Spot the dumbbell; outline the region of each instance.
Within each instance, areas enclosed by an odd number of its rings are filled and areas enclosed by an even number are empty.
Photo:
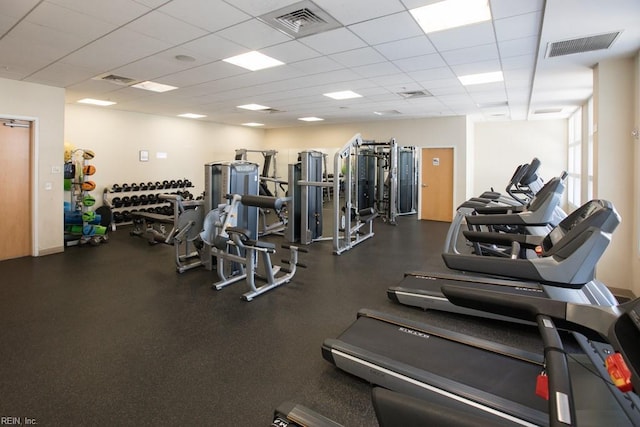
[[[127,191],[131,191],[131,186],[130,188],[129,184],[125,183],[123,184],[122,185],[122,191],[129,192]]]
[[[144,194],[139,196],[139,200],[141,205],[147,205],[148,203],[148,196]]]
[[[184,183],[183,184],[183,180],[177,180],[176,183],[178,188],[182,187]]]
[[[114,212],[113,215],[113,219],[115,223],[119,223],[123,222],[123,216],[121,212]]]
[[[165,189],[170,188],[170,186],[171,186],[169,181],[168,180],[164,180],[162,184],[162,187],[159,187]]]
[[[123,220],[124,222],[128,222],[132,220],[132,215],[130,211],[126,210],[122,212]]]
[[[131,206],[131,200],[129,196],[126,196],[122,198],[122,205],[126,207]]]
[[[192,182],[190,180],[186,179],[184,181],[184,186],[188,188],[193,187]]]
[[[116,197],[112,199],[112,205],[116,208],[118,208],[122,206],[122,200],[120,197]]]
[[[139,185],[135,183],[131,185],[131,191],[139,191],[140,189]]]
[[[173,213],[173,207],[170,205],[165,205],[163,208],[163,214],[168,215],[172,215]]]
[[[112,192],[121,192],[122,190],[122,186],[121,188],[118,184],[114,184],[112,187]]]
[[[135,195],[133,196],[132,196],[130,200],[131,200],[131,204],[134,206],[139,206],[140,204],[140,200],[139,196]]]
[[[148,188],[146,183],[145,182],[141,182],[138,186],[140,191],[146,191]]]
[[[147,190],[155,190],[156,187],[155,183],[154,183],[150,181],[150,182],[147,183]]]
[[[177,182],[174,180],[172,180],[169,182],[170,186],[166,188],[177,188]]]
[[[156,195],[154,194],[151,194],[147,195],[147,202],[148,204],[152,204],[156,203]]]

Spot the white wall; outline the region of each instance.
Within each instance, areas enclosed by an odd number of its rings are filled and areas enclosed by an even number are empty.
[[[478,195],[492,187],[497,191],[503,192],[517,166],[524,163],[528,163],[535,157],[539,158],[541,162],[540,176],[546,181],[555,176],[559,176],[567,167],[567,120],[545,120],[538,121],[484,122],[475,123],[475,145],[474,164],[475,168],[473,194]]]
[[[34,227],[33,256],[58,252],[63,250],[63,175],[59,173],[52,173],[52,167],[62,168],[63,161],[64,89],[5,79],[0,79],[0,117],[21,118],[35,121],[34,149],[35,167],[33,173]],[[51,190],[44,190],[47,183],[51,184]]]
[[[296,152],[303,150],[321,147],[330,148],[338,148],[346,144],[354,134],[360,133],[365,140],[387,141],[395,137],[399,146],[434,147],[453,147],[455,157],[454,174],[454,204],[452,210],[467,198],[467,180],[468,168],[467,141],[467,120],[464,116],[425,119],[397,120],[330,125],[318,125],[266,130],[264,147],[278,150],[278,158],[283,157],[280,153],[287,153],[286,157],[293,163]],[[282,174],[285,169],[278,166]]]
[[[193,182],[196,188],[190,191],[195,194],[204,191],[204,163],[222,160],[227,161],[234,160],[235,148],[258,149],[262,146],[264,130],[237,126],[231,126],[195,120],[126,112],[104,108],[68,104],[66,108],[65,127],[65,140],[78,148],[92,149],[96,155],[92,162],[97,168],[93,179],[97,185],[95,195],[99,199],[104,188],[116,184],[139,182],[158,181],[187,178]],[[149,162],[139,162],[139,150],[149,151]],[[165,159],[156,157],[158,152],[167,154]]]
[[[634,204],[633,237],[632,244],[636,247],[631,251],[632,277],[631,289],[636,296],[640,296],[640,136],[636,136],[633,143],[634,147],[634,185],[633,196]],[[634,89],[633,91],[635,111],[634,118],[634,128],[636,131],[640,130],[640,50],[634,58]]]
[[[634,105],[632,89],[634,85],[633,62],[631,58],[605,61],[597,65],[594,71],[594,144],[595,173],[594,180],[594,197],[612,201],[622,218],[622,222],[612,236],[612,241],[597,268],[597,277],[610,287],[632,289],[632,276],[631,261],[635,252],[633,234],[634,211],[633,156],[634,151],[632,134]]]

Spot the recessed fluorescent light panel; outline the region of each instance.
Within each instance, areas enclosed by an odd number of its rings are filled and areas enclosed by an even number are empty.
[[[248,109],[246,110],[256,111],[265,110],[270,108],[271,107],[261,105],[259,104],[247,104],[243,105],[237,106],[237,108]]]
[[[242,124],[243,126],[256,127],[264,126],[264,124],[263,123],[249,122],[248,123],[244,123]]]
[[[316,117],[305,117],[297,119],[299,120],[309,122],[321,121],[325,120],[324,119]]]
[[[194,119],[203,118],[207,116],[205,115],[197,114],[193,113],[186,113],[178,115],[178,117],[189,118]]]
[[[256,51],[252,51],[247,53],[224,59],[222,61],[253,71],[269,68],[281,65],[285,63]]]
[[[85,98],[77,101],[78,103],[94,105],[99,106],[108,106],[116,104],[116,102],[103,100],[93,99],[89,98]]]
[[[338,100],[357,98],[362,97],[362,95],[361,95],[349,90],[345,91],[343,91],[328,93],[322,94],[325,96]]]
[[[177,87],[172,86],[158,83],[150,81],[145,81],[131,86],[133,87],[146,90],[160,93],[178,89]]]
[[[487,21],[491,19],[491,14],[488,0],[446,0],[424,6],[410,10],[410,12],[426,34],[430,33],[463,26],[475,23]]]
[[[470,75],[460,76],[458,78],[462,84],[466,86],[480,84],[490,83],[503,81],[503,74],[501,70],[496,72],[492,72],[475,74]]]

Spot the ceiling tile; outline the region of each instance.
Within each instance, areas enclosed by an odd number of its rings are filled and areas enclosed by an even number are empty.
[[[401,72],[393,63],[386,61],[379,63],[366,65],[352,68],[352,72],[353,71],[366,78],[397,74]]]
[[[226,3],[220,1],[202,0],[173,0],[173,1],[159,8],[158,10],[169,15],[209,31],[214,32],[244,21],[250,19],[250,16]]]
[[[468,48],[459,49],[442,52],[441,54],[447,64],[452,65],[477,62],[485,60],[498,60],[499,58],[497,46],[494,44],[489,44],[485,45],[481,45]]]
[[[48,2],[44,2],[25,18],[26,21],[63,32],[72,34],[77,37],[80,43],[87,43],[117,28],[116,24],[106,22],[102,20],[77,11]]]
[[[111,0],[107,1],[99,0],[85,0],[81,1],[73,0],[46,0],[49,2],[104,21],[118,25],[123,25],[140,16],[150,11],[150,8],[143,5],[132,0]]]
[[[371,45],[384,43],[402,39],[409,38],[425,34],[408,12],[402,12],[349,26],[349,29],[365,41]],[[391,31],[381,31],[380,28],[391,29]]]
[[[290,65],[295,68],[305,73],[313,74],[336,70],[344,67],[328,57],[319,57],[302,61],[296,62]]]
[[[188,69],[197,67],[203,65],[202,61],[186,62],[175,59],[175,55],[178,55],[181,51],[177,49],[171,49],[128,64],[122,67],[117,68],[111,71],[114,74],[138,80],[153,80],[166,75],[176,73]]]
[[[522,56],[517,56],[502,58],[502,68],[504,72],[504,70],[515,69],[528,68],[532,69],[535,65],[535,55],[520,55]]]
[[[542,12],[536,12],[502,19],[494,21],[494,24],[497,40],[500,41],[523,38],[524,37],[531,36],[538,37],[542,20]]]
[[[491,0],[490,2],[492,15],[493,19],[499,19],[543,10],[544,6],[544,0]]]
[[[492,43],[496,42],[494,34],[494,30],[491,22],[486,22],[482,23],[456,28],[429,34],[428,37],[437,50],[442,51],[457,49]]]
[[[339,28],[330,31],[305,37],[299,40],[304,44],[324,54],[330,54],[364,47],[367,45],[363,41],[354,34],[345,28]]]
[[[180,44],[208,34],[202,29],[188,24],[182,21],[160,12],[150,12],[129,24],[125,27],[142,34],[167,42],[175,44]]]
[[[386,60],[383,56],[371,47],[362,48],[330,55],[329,57],[339,63],[347,67],[354,67],[376,63],[385,62]]]
[[[237,8],[254,17],[268,13],[298,2],[300,0],[225,0],[225,2]]]
[[[390,60],[395,60],[434,53],[437,51],[425,35],[421,36],[377,45],[373,47]]]
[[[249,73],[248,71],[222,61],[218,61],[168,75],[164,76],[159,82],[179,87],[189,86],[209,81],[241,74]]]
[[[59,62],[56,62],[37,72],[29,76],[26,80],[31,82],[49,85],[56,87],[67,87],[91,78],[95,75],[95,70],[82,68],[82,67],[73,66]]]
[[[396,66],[397,66],[402,70],[406,72],[423,70],[433,68],[442,67],[447,65],[439,54],[431,54],[429,55],[424,55],[410,58],[402,59],[395,61]]]
[[[528,55],[535,56],[538,46],[538,37],[527,37],[525,38],[515,39],[498,42],[501,59],[517,56]]]
[[[403,11],[405,7],[397,0],[351,0],[347,1],[341,0],[314,0],[315,3],[344,25],[350,25],[356,23]]]
[[[321,54],[296,40],[292,40],[287,42],[261,49],[261,52],[288,64],[317,57]]]
[[[0,40],[0,63],[6,66],[11,66],[21,68],[19,64],[23,63],[26,69],[36,67],[32,72],[66,55],[70,52],[82,46],[84,41],[79,39],[72,34],[24,21],[23,21],[8,34]]]
[[[430,69],[406,73],[411,77],[417,82],[421,83],[433,80],[448,79],[457,78],[449,67],[439,67]]]
[[[498,59],[476,62],[469,64],[464,64],[452,65],[451,68],[457,76],[498,71],[501,71],[501,65]]]
[[[68,64],[89,68],[96,68],[102,70],[109,70],[123,66],[140,58],[148,56],[169,48],[169,44],[143,35],[121,27],[119,30],[115,31],[76,51],[64,58],[64,62]]]
[[[195,57],[203,62],[223,59],[246,52],[246,48],[238,44],[213,34],[211,34],[183,44],[176,49],[184,49],[187,54]]]
[[[216,34],[233,42],[244,46],[252,50],[257,50],[265,47],[287,42],[292,38],[256,19],[254,19],[233,26],[218,32]]]
[[[2,0],[2,16],[6,17],[17,18],[21,18],[25,15],[35,6],[41,1],[39,0]],[[13,22],[18,22],[14,19],[12,19]]]

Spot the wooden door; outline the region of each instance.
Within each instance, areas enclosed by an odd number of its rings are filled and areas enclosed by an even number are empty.
[[[420,219],[451,222],[453,213],[453,148],[423,148],[421,155],[421,212]]]
[[[0,118],[0,260],[32,255],[31,204],[31,136],[30,127],[13,127],[5,126],[5,121]]]

